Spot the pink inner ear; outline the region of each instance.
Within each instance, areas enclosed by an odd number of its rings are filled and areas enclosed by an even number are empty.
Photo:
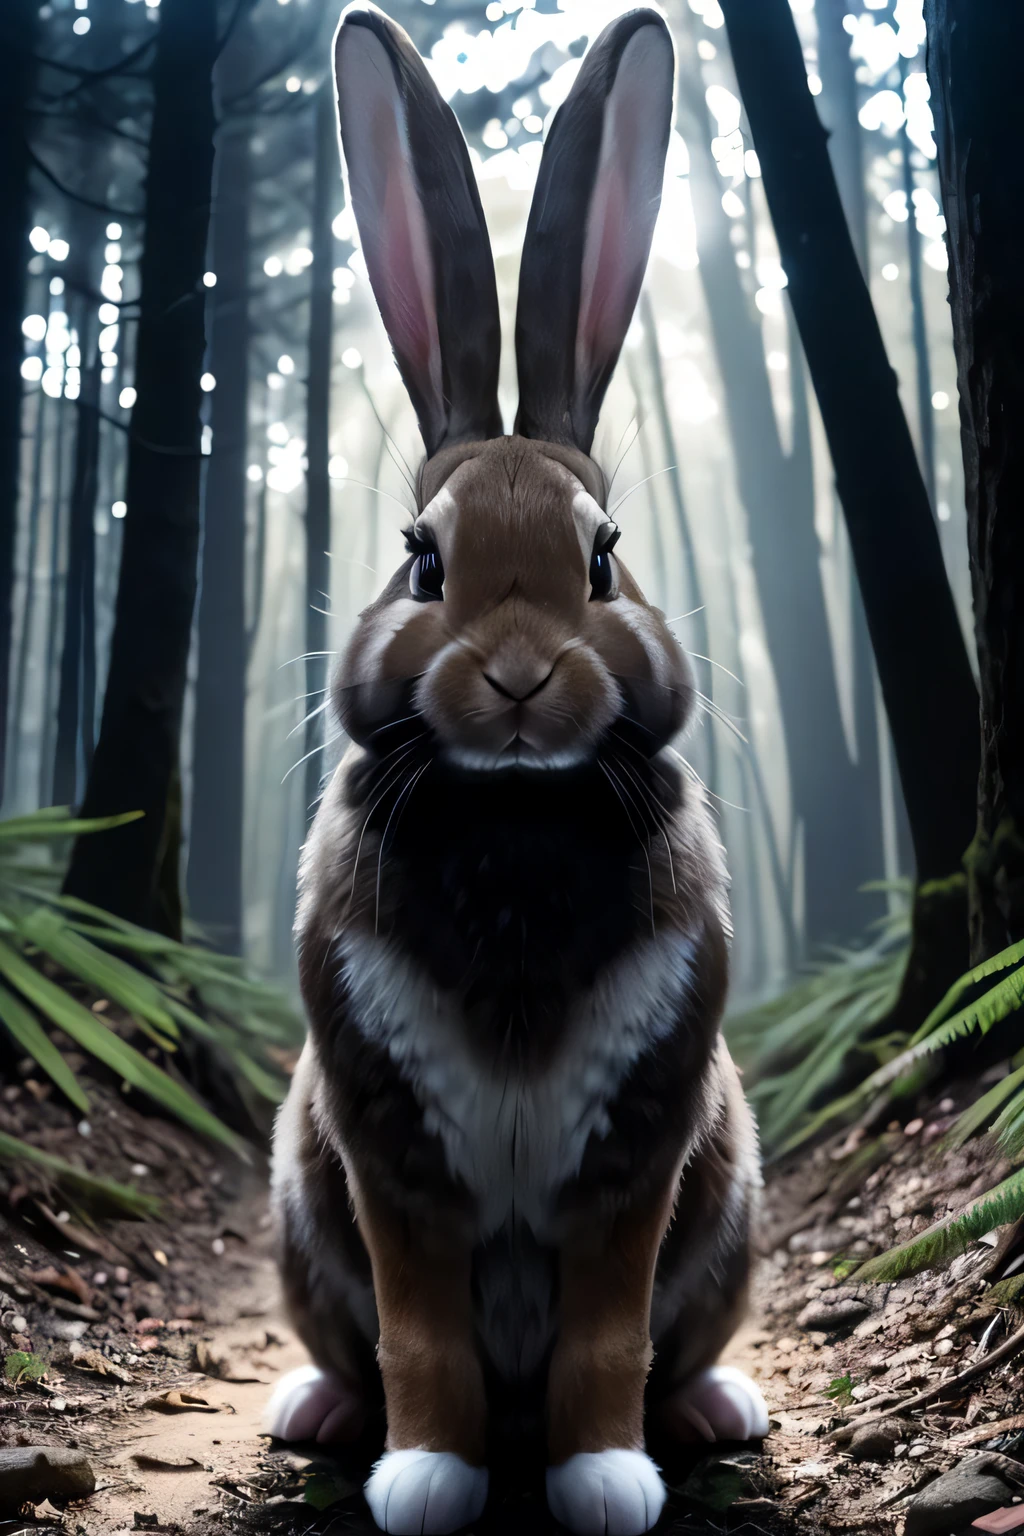
[[[379,302],[389,335],[402,359],[407,359],[418,378],[429,381],[440,395],[440,355],[433,284],[434,280],[425,222],[412,187],[412,173],[406,165],[392,161],[386,173],[378,254],[381,271]]]
[[[663,119],[663,91],[671,97],[671,60],[654,28],[641,27],[624,48],[615,81],[606,104],[598,169],[588,211],[583,258],[575,359],[577,390],[585,390],[620,348],[642,283],[661,194],[663,165],[658,125]]]
[[[627,284],[622,282],[631,259],[627,226],[630,210],[621,167],[614,160],[600,172],[588,215],[577,338],[577,378],[584,377],[597,367],[597,361],[616,350],[629,323],[632,299],[625,314]]]
[[[432,260],[425,217],[413,174],[403,110],[391,67],[383,48],[369,28],[351,28],[338,52],[339,107],[350,194],[373,292],[407,384],[417,390],[437,437],[443,430],[442,378]]]

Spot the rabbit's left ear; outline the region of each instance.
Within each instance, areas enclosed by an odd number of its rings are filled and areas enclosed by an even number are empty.
[[[570,443],[589,454],[600,408],[640,291],[660,202],[673,105],[674,49],[666,23],[656,11],[641,8],[611,22],[586,55],[574,85],[552,122],[541,162],[523,250],[516,323],[516,343],[520,399],[515,431],[529,438]]]

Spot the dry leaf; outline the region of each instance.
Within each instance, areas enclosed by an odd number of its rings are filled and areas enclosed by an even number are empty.
[[[218,1412],[223,1411],[219,1405],[210,1404],[207,1400],[186,1391],[175,1389],[166,1392],[145,1402],[142,1406],[159,1412],[174,1413],[190,1411],[205,1412]]]
[[[97,1349],[83,1346],[75,1342],[71,1349],[71,1363],[78,1368],[101,1376],[108,1377],[126,1384],[131,1383],[134,1379],[130,1373],[105,1356]]]
[[[23,1270],[24,1276],[35,1285],[62,1290],[74,1296],[83,1304],[88,1306],[93,1296],[92,1289],[79,1273],[70,1267],[58,1268],[51,1266],[38,1270]]]
[[[41,1521],[62,1524],[64,1518],[62,1513],[52,1505],[48,1499],[44,1499],[40,1504],[33,1506],[33,1516],[36,1521]]]

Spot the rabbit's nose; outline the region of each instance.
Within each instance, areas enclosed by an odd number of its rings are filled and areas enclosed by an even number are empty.
[[[555,667],[548,662],[535,662],[492,659],[483,675],[488,684],[501,696],[517,703],[525,702],[541,691],[549,680]]]

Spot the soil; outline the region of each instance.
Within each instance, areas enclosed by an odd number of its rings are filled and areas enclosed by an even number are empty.
[[[374,1530],[359,1491],[367,1466],[307,1447],[287,1448],[260,1436],[260,1415],[273,1383],[304,1356],[280,1313],[262,1157],[245,1166],[101,1082],[87,1081],[93,1106],[87,1128],[27,1069],[0,1092],[0,1129],[161,1198],[159,1220],[107,1220],[60,1194],[38,1169],[0,1169],[0,1354],[9,1362],[30,1355],[46,1373],[38,1380],[0,1381],[0,1447],[59,1446],[83,1451],[96,1473],[96,1492],[79,1501],[43,1500],[0,1512],[0,1536],[47,1527],[87,1536],[153,1529],[207,1536],[232,1528],[242,1536],[335,1536]],[[974,1244],[947,1269],[882,1286],[844,1280],[842,1263],[884,1250],[992,1185],[1007,1172],[984,1137],[952,1152],[942,1142],[957,1105],[949,1099],[875,1137],[849,1132],[769,1172],[759,1245],[762,1251],[749,1321],[727,1354],[760,1382],[769,1405],[772,1431],[762,1447],[723,1446],[672,1455],[663,1465],[673,1495],[662,1529],[675,1532],[886,1533],[901,1536],[915,1493],[980,1448],[991,1451],[1009,1486],[1024,1489],[1024,1352],[999,1361],[999,1348],[1024,1321],[991,1287],[1020,1263],[1018,1230],[1005,1228]],[[480,1533],[554,1530],[540,1503],[512,1489],[479,1525]],[[996,1361],[961,1388],[956,1375],[991,1356]],[[921,1408],[905,1407],[915,1395],[954,1382]]]

